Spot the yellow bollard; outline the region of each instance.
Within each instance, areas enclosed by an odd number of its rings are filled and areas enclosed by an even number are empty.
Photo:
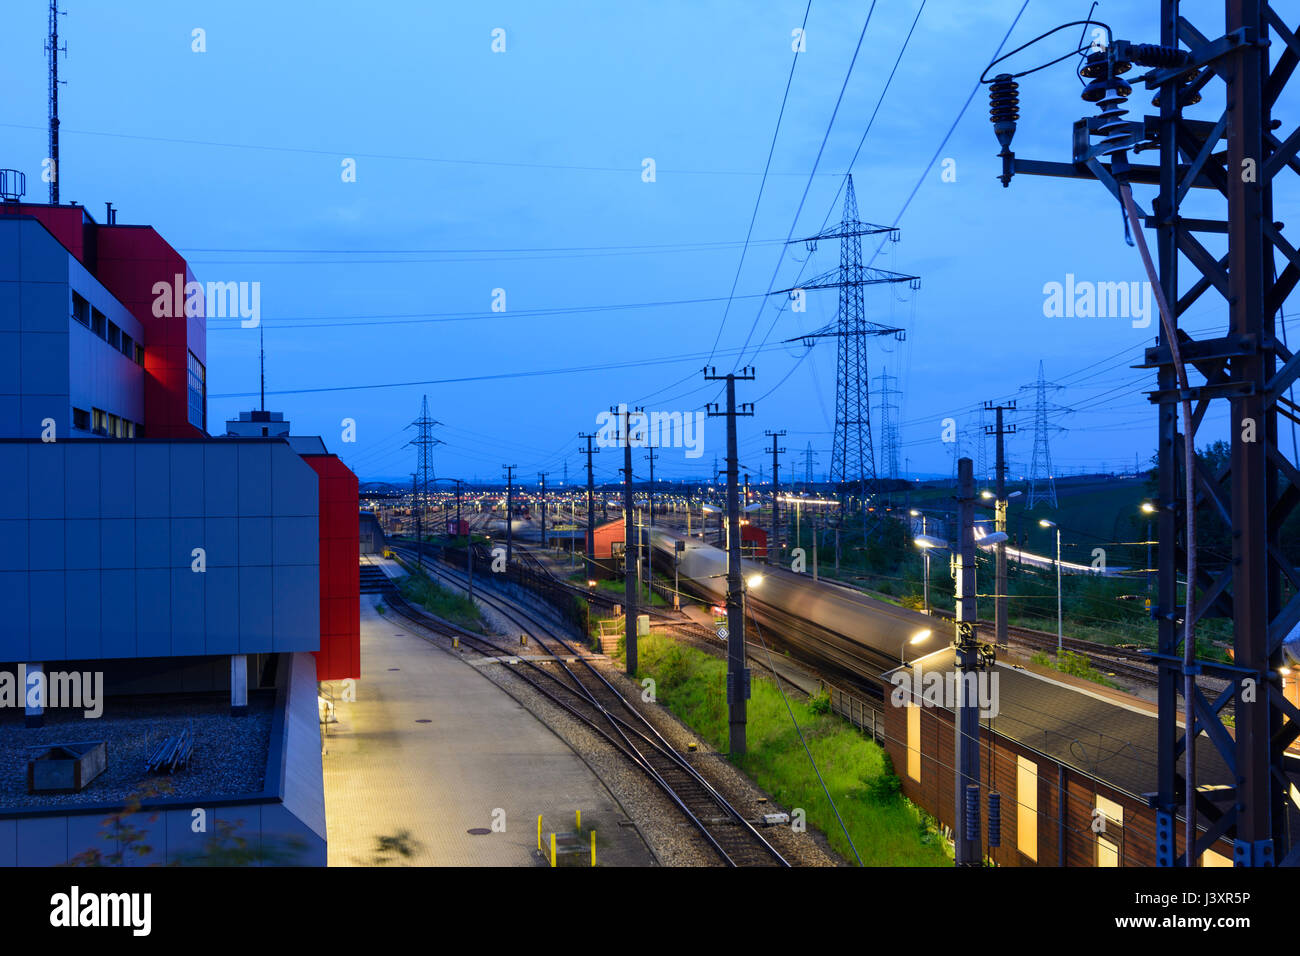
[[[540,814],[537,819],[537,848],[539,852],[542,850],[542,828],[543,818]]]
[[[458,636],[453,636],[453,648],[459,648],[459,640]]]
[[[591,866],[596,867],[596,833],[594,829],[591,832]]]
[[[556,868],[556,837],[555,833],[550,833],[550,864],[552,868]]]
[[[579,809],[575,811],[575,829],[579,831],[581,830],[581,810]]]
[[[521,634],[520,638],[520,642],[521,646],[527,646],[527,634]]]

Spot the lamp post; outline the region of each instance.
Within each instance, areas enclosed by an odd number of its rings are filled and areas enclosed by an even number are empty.
[[[930,539],[926,531],[926,515],[914,509],[909,512],[912,517],[922,517],[922,534],[915,542],[923,549],[924,571],[923,591],[924,599],[924,613],[930,614],[929,594],[930,572],[930,550],[933,545],[929,543]]]
[[[1044,519],[1040,519],[1039,523],[1042,528],[1054,528],[1056,533],[1056,561],[1058,596],[1058,663],[1062,651],[1063,639],[1062,592],[1061,565],[1061,535],[1059,526],[1054,522]]]

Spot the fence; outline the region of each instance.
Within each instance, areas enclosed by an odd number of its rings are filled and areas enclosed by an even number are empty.
[[[842,690],[822,681],[822,687],[829,692],[831,710],[848,721],[878,742],[883,742],[884,736],[883,720],[879,705],[853,696]]]

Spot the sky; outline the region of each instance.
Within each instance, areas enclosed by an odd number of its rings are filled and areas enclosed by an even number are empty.
[[[437,476],[494,481],[512,464],[524,482],[581,480],[578,433],[598,430],[600,413],[619,403],[690,415],[722,397],[700,370],[754,366],[755,379],[737,384],[738,399],[756,406],[739,424],[741,467],[770,477],[767,430],[785,430],[782,476],[803,480],[810,446],[816,480],[831,467],[837,342],[785,342],[835,322],[836,290],[807,291],[802,314],[779,291],[839,265],[839,241],[793,242],[839,222],[846,171],[852,173],[861,220],[899,228],[899,240],[863,238],[864,261],[922,281],[867,289],[867,319],[906,330],[906,341],[873,337],[868,347],[878,470],[884,474],[879,374],[888,374],[902,470],[911,476],[953,474],[954,443],[944,441],[947,418],[966,436],[959,452],[977,459],[978,409],[985,400],[1018,401],[1008,452],[1014,476],[1031,468],[1038,366],[1049,383],[1045,418],[1055,472],[1129,470],[1154,453],[1153,373],[1132,368],[1155,339],[1159,317],[1047,315],[1050,282],[1143,282],[1139,251],[1126,243],[1120,208],[1097,182],[1019,176],[1004,190],[981,72],[993,57],[1086,12],[1088,4],[1022,0],[700,0],[646,4],[588,2],[304,4],[67,0],[61,27],[61,193],[102,221],[105,201],[114,202],[120,223],[151,223],[188,261],[200,281],[259,282],[268,408],[285,412],[297,434],[317,434],[365,480],[408,480],[416,465],[411,422],[428,396]],[[10,0],[0,41],[0,165],[27,172],[30,199],[44,202],[47,2]],[[1018,156],[1068,162],[1072,122],[1091,113],[1070,60],[1022,78]],[[208,320],[209,429],[257,404],[259,329],[216,318]],[[708,419],[700,447],[662,449],[656,477],[708,477],[726,452],[723,419]],[[1158,41],[1157,2],[1099,2],[1094,15],[1125,39]],[[1057,33],[1008,61],[1019,71],[1078,47],[1079,27]],[[1221,331],[1227,310],[1211,292],[1183,318],[1187,329]],[[1191,21],[1220,29],[1222,4],[1185,3]],[[622,456],[611,447],[595,458],[597,482],[615,481]],[[1150,94],[1139,86],[1128,105],[1148,112]],[[1196,197],[1186,214],[1223,215]],[[1207,420],[1203,443],[1224,426]]]

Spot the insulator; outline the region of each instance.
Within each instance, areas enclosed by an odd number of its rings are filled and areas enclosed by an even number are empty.
[[[1100,77],[1087,84],[1081,94],[1081,98],[1087,102],[1098,102],[1106,99],[1108,93],[1117,94],[1125,99],[1132,93],[1132,87],[1128,82],[1119,77]]]
[[[1018,84],[1007,72],[996,76],[989,87],[990,107],[990,117],[1000,144],[1005,148],[1009,147],[1016,130],[1016,122],[1019,117],[1019,101]]]
[[[1188,90],[1191,85],[1200,74],[1199,73],[1188,77],[1179,84],[1176,100],[1180,108],[1197,104],[1203,100],[1199,90]],[[1152,105],[1158,108],[1161,103],[1159,90],[1152,99]]]
[[[979,786],[975,784],[968,784],[965,789],[965,831],[967,839],[977,839],[980,828],[980,811]]]
[[[990,86],[990,116],[993,122],[1018,120],[1019,115],[1019,104],[1018,83],[1006,73],[996,76]]]
[[[1079,69],[1080,75],[1090,78],[1103,77],[1107,75],[1118,76],[1128,72],[1132,66],[1131,61],[1120,59],[1111,64],[1107,50],[1102,50],[1089,53],[1086,58],[1084,66]]]
[[[996,791],[991,791],[988,796],[988,847],[1000,847],[1000,827],[1001,823],[1000,804],[1000,793]]]
[[[1162,68],[1184,66],[1192,61],[1190,52],[1174,47],[1167,47],[1154,44],[1133,44],[1128,47],[1128,51],[1131,55],[1134,62],[1142,66]]]

